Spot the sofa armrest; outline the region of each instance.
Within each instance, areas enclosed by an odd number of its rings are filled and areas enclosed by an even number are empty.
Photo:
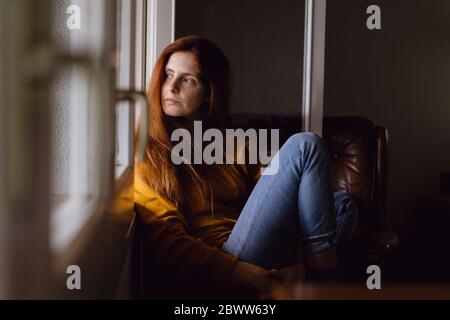
[[[389,144],[388,137],[388,132],[386,128],[380,127],[378,126],[374,128],[375,136],[375,146],[376,150],[374,151],[376,155],[374,166],[375,172],[374,191],[373,189],[374,194],[375,208],[377,215],[376,219],[378,223],[386,224],[388,220],[388,217],[386,205],[387,201],[388,175]]]

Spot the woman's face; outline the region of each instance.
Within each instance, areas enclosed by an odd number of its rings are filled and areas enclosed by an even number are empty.
[[[172,54],[167,63],[165,69],[165,79],[162,88],[161,94],[163,111],[166,115],[174,117],[186,117],[190,119],[197,120],[201,119],[201,112],[200,108],[205,101],[205,89],[203,84],[200,79],[200,70],[195,55],[190,52],[179,51]]]

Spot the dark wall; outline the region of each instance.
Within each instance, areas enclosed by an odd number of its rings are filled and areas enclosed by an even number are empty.
[[[230,61],[233,70],[235,88],[231,104],[231,112],[247,112],[265,114],[271,113],[280,114],[301,114],[302,103],[303,44],[305,0],[225,0],[176,0],[176,21],[175,26],[176,38],[187,35],[194,34],[204,36],[212,40],[222,48]]]
[[[360,0],[327,1],[326,53],[324,114],[328,116],[355,115],[367,117],[377,124],[388,128],[390,135],[390,159],[389,208],[393,223],[403,230],[420,232],[420,219],[430,219],[432,212],[418,212],[419,201],[439,192],[439,173],[444,170],[450,171],[450,1],[436,0],[421,1],[397,0],[370,1]],[[366,8],[373,3],[381,7],[381,30],[370,31],[366,27]]]

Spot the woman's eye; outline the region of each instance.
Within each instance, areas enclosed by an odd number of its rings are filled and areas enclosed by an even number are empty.
[[[189,84],[194,84],[195,82],[195,80],[191,78],[184,78],[183,81]]]
[[[169,73],[166,73],[165,76],[166,79],[168,79],[172,77],[173,76]]]

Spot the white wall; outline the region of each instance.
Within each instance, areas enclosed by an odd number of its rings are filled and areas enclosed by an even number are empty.
[[[54,87],[51,104],[51,167],[51,192],[54,194],[68,194],[70,191],[70,178],[68,174],[70,162],[70,147],[71,143],[70,134],[71,129],[70,124],[70,72],[67,70],[59,73],[55,78]],[[53,1],[52,11],[53,21],[52,34],[57,48],[65,50],[70,50],[70,33],[80,31],[70,30],[66,27],[66,21],[67,17],[66,13],[67,7],[74,1],[66,0]]]

